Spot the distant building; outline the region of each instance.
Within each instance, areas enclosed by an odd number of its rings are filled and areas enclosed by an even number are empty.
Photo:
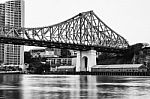
[[[24,27],[24,1],[22,0],[11,0],[13,1],[8,1],[3,4],[0,4],[0,26],[14,27],[18,28],[20,27]],[[0,44],[0,61],[1,61],[6,65],[23,65],[24,63],[24,47],[20,45],[4,44]],[[14,36],[13,32],[11,35],[12,36]],[[0,34],[0,35],[4,35],[5,34]]]
[[[5,4],[0,4],[0,26],[4,26],[5,24]],[[4,62],[4,44],[0,44],[0,62]],[[1,35],[1,34],[0,33],[0,35]]]
[[[49,57],[51,58],[47,58],[46,63],[50,65],[50,71],[70,71],[68,70],[74,71],[76,64],[76,57],[72,58],[62,58],[54,57],[56,58]]]
[[[77,51],[73,50],[69,50],[71,54],[71,56],[77,56]]]
[[[147,67],[145,65],[141,64],[119,64],[115,65],[96,65],[92,67],[92,72],[147,72]]]
[[[0,26],[4,26],[5,24],[5,4],[0,4]]]
[[[29,51],[31,55],[33,58],[42,57],[42,58],[45,57],[45,58],[52,57],[59,57],[61,53],[61,50],[60,49],[52,48],[35,48],[37,49],[32,49]]]
[[[50,58],[46,58],[48,59],[45,61],[51,65],[56,65],[60,66],[63,65],[61,66],[65,65],[72,66],[76,66],[76,57],[74,58],[62,58],[54,57],[56,58],[52,57],[54,58],[51,57]]]

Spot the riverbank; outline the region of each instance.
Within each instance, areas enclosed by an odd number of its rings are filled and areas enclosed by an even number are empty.
[[[24,74],[24,72],[20,71],[0,71],[0,74]]]
[[[44,73],[41,74],[57,75],[100,75],[113,76],[150,76],[150,72],[46,72]]]
[[[150,76],[150,72],[50,72],[36,73],[27,73],[20,71],[0,71],[0,74],[33,74],[48,75],[95,75],[110,76]]]

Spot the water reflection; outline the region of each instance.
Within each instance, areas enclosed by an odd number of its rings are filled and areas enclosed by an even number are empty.
[[[150,95],[149,96],[150,90],[150,78],[148,77],[136,77],[118,76],[120,77],[114,76],[102,76],[82,75],[0,75],[0,99],[113,99],[140,99],[142,98],[149,99]]]
[[[20,86],[20,75],[0,75],[0,99],[21,99],[21,92],[19,88]]]
[[[93,79],[95,77],[87,76],[82,75],[82,76],[77,75],[73,76],[69,75],[66,76],[46,75],[44,77],[40,77],[35,75],[26,75],[23,80],[23,84],[22,84],[23,89],[24,99],[38,99],[36,98],[43,99],[76,99],[74,98],[81,99],[85,98],[88,99],[95,99],[96,93],[95,88],[93,87],[95,83]],[[96,82],[96,79],[95,80]],[[93,97],[95,98],[92,98]]]
[[[98,97],[119,99],[141,99],[146,98],[144,99],[149,99],[149,93],[150,91],[148,91],[150,88],[150,78],[148,77],[135,77],[127,76],[129,77],[122,76],[116,77],[118,76],[114,77],[108,76],[109,77],[105,76],[106,77],[102,76],[101,77],[97,76],[97,89],[99,90],[98,93]]]

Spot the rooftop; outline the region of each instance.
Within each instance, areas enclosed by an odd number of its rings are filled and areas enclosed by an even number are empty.
[[[137,68],[145,66],[142,64],[115,64],[113,65],[96,65],[91,68]]]

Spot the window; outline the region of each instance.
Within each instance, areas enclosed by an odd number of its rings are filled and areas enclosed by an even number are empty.
[[[68,59],[68,65],[72,65],[72,59]]]

